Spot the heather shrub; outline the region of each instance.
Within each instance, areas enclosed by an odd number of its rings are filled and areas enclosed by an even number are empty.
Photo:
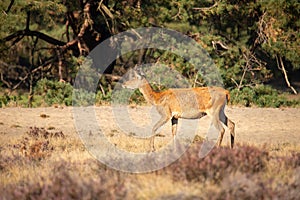
[[[300,192],[299,194],[300,187],[300,180],[299,182],[300,175],[299,170],[296,170],[295,176],[293,177],[286,183],[270,178],[263,178],[259,175],[253,175],[249,174],[241,173],[232,174],[224,179],[216,189],[210,189],[205,192],[205,199],[217,200],[218,199],[300,199]]]
[[[15,154],[11,155],[1,155],[0,158],[0,172],[3,173],[7,171],[8,169],[13,167],[14,166],[25,166],[31,164],[31,165],[33,164],[31,160],[28,159],[23,156]]]
[[[300,152],[292,152],[290,156],[279,157],[277,158],[278,162],[282,162],[286,167],[292,168],[296,168],[300,167]]]
[[[29,127],[29,131],[26,132],[27,135],[35,139],[44,138],[44,139],[53,138],[63,138],[64,140],[65,136],[62,131],[55,132],[51,132],[42,127],[43,128],[35,127]]]
[[[101,170],[101,176],[95,175],[95,178],[89,178],[81,177],[78,175],[67,169],[68,163],[62,162],[54,166],[53,173],[48,177],[42,177],[42,180],[49,180],[41,183],[37,182],[30,181],[26,181],[21,184],[15,185],[8,185],[5,187],[0,187],[1,198],[6,199],[37,199],[41,200],[46,199],[123,199],[129,196],[130,194],[133,199],[133,195],[128,193],[128,192],[124,185],[125,181],[125,178],[122,179],[117,172],[113,171],[109,171]]]
[[[41,160],[49,156],[53,151],[55,147],[52,144],[52,139],[64,139],[66,138],[62,131],[55,132],[51,132],[43,128],[34,127],[30,127],[25,136],[18,143],[11,145],[7,145],[11,148],[17,151],[16,153],[22,156],[29,158],[33,160]]]
[[[230,147],[214,148],[205,158],[201,159],[197,156],[201,147],[201,143],[193,146],[176,162],[171,165],[167,168],[165,170],[170,173],[172,177],[176,180],[180,181],[184,180],[191,181],[205,181],[207,180],[215,182],[219,182],[225,177],[232,173],[239,171],[240,172],[254,174],[264,170],[267,164],[269,157],[268,152],[251,146],[244,146],[238,145],[233,149],[228,148]]]
[[[293,152],[291,158],[290,157],[290,162],[287,162],[291,164],[293,165],[291,166],[295,167],[293,168],[300,167],[300,152]]]

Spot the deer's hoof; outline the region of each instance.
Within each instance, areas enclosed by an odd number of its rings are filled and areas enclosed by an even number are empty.
[[[156,134],[157,137],[165,137],[165,135],[160,133]]]
[[[155,152],[156,151],[154,147],[151,147],[149,152]]]

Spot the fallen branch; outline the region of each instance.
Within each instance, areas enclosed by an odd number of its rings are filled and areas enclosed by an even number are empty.
[[[290,83],[288,77],[287,72],[284,65],[281,57],[279,55],[279,59],[277,55],[276,54],[276,59],[278,67],[283,73],[284,75],[284,77],[288,87],[292,90],[294,94],[297,94],[297,92],[294,88]]]

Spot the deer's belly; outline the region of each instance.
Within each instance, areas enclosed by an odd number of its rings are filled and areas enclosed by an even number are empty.
[[[192,119],[197,119],[201,118],[206,115],[208,115],[204,112],[195,111],[191,111],[189,112],[172,112],[172,117],[177,118]]]

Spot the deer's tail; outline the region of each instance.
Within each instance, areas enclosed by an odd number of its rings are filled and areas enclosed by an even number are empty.
[[[230,92],[227,90],[225,90],[227,103],[229,103],[230,99]]]

